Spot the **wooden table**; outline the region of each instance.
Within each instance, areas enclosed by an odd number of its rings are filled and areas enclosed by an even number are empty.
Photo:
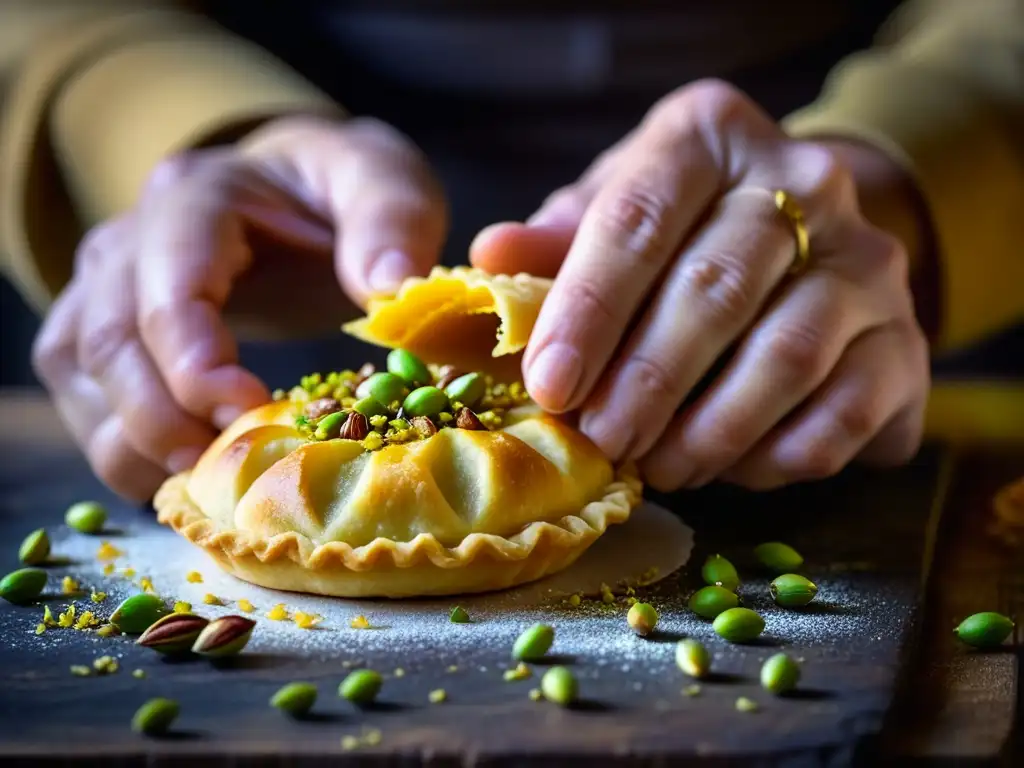
[[[713,643],[720,675],[693,698],[680,695],[686,681],[671,663],[672,632],[651,640],[652,661],[642,686],[635,686],[636,672],[612,664],[597,671],[585,653],[574,662],[585,681],[585,705],[568,711],[528,700],[524,688],[504,684],[496,671],[507,662],[507,648],[476,648],[465,666],[491,669],[488,673],[446,678],[436,650],[424,647],[418,670],[402,679],[382,706],[360,713],[334,697],[345,649],[330,658],[256,659],[230,668],[162,664],[122,639],[106,641],[122,658],[123,672],[103,679],[70,677],[67,666],[99,651],[98,639],[77,633],[44,652],[31,631],[40,608],[0,605],[0,765],[45,764],[317,765],[349,760],[361,765],[714,764],[799,765],[1022,764],[1019,740],[1012,727],[1020,696],[1020,657],[1011,649],[985,654],[964,651],[948,632],[963,615],[986,608],[1022,614],[1021,561],[986,538],[983,532],[991,491],[1024,469],[1021,455],[954,457],[932,447],[907,469],[883,474],[853,470],[832,481],[757,497],[724,487],[657,500],[680,512],[696,532],[696,551],[687,569],[654,587],[651,597],[670,626],[694,626],[684,607],[706,553],[720,551],[735,557],[748,579],[743,595],[779,629],[753,647]],[[0,571],[16,567],[16,541],[34,527],[59,528],[63,508],[74,501],[93,496],[111,504],[114,521],[136,521],[147,512],[119,504],[95,482],[42,399],[27,393],[0,395]],[[809,616],[825,634],[789,633],[782,614],[763,597],[765,580],[747,563],[750,545],[770,538],[788,540],[808,555],[808,575],[821,585],[823,599]],[[141,698],[169,692],[183,703],[182,729],[172,738],[153,742],[131,734],[126,724]],[[266,707],[267,695],[285,681],[311,678],[322,682],[323,714],[308,721],[291,722]],[[802,693],[776,700],[757,689],[759,662],[777,647],[805,659]],[[382,743],[350,753],[341,749],[340,736],[367,727],[381,729]],[[762,702],[757,714],[738,713],[732,704],[743,694]],[[425,692],[443,685],[452,699],[444,705],[428,705]],[[367,661],[385,669],[403,664],[383,651]],[[142,665],[152,673],[137,681],[124,670]],[[560,612],[554,622],[572,621],[571,614]]]

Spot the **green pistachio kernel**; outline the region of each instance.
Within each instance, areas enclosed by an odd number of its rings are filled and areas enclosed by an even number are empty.
[[[742,643],[752,641],[762,633],[765,627],[764,619],[754,611],[746,608],[736,607],[727,610],[718,615],[713,622],[713,629],[719,636],[733,643]]]
[[[180,711],[179,703],[165,698],[155,698],[148,701],[138,709],[132,719],[132,730],[136,732],[151,735],[157,735],[165,733],[178,716]]]
[[[735,592],[721,586],[713,585],[701,588],[692,595],[689,601],[689,609],[701,617],[708,619],[713,619],[726,610],[737,607],[739,603],[739,599]]]
[[[141,634],[158,620],[170,612],[162,599],[155,595],[143,593],[132,596],[123,601],[115,610],[108,621],[124,634]]]
[[[0,597],[12,603],[27,603],[40,595],[46,584],[47,576],[45,571],[35,568],[23,568],[10,573],[0,579]]]
[[[795,688],[800,678],[801,673],[799,665],[785,653],[778,653],[768,658],[761,667],[760,678],[761,684],[764,689],[775,694],[783,694]]]
[[[450,402],[444,392],[432,386],[425,386],[414,390],[406,397],[403,403],[403,410],[407,416],[434,416],[447,408]]]
[[[637,635],[646,636],[653,632],[658,622],[659,618],[657,611],[650,604],[637,602],[632,605],[627,614],[627,623]]]
[[[804,561],[803,557],[789,545],[779,542],[770,542],[761,544],[754,548],[754,553],[759,562],[769,569],[782,574],[795,572],[803,565]]]
[[[409,351],[402,349],[393,349],[387,356],[387,370],[392,374],[402,379],[411,386],[424,385],[428,384],[433,380],[428,368],[423,361]]]
[[[702,576],[706,584],[720,586],[733,592],[738,588],[740,581],[737,571],[731,562],[719,554],[708,556],[701,570]]]
[[[449,616],[450,623],[470,623],[470,618],[467,612],[460,606],[456,606],[451,609]]]
[[[388,405],[397,400],[401,400],[406,394],[408,389],[403,379],[391,373],[379,372],[373,374],[361,383],[356,390],[356,397],[360,399],[371,397],[383,404]]]
[[[352,407],[353,410],[369,418],[375,416],[385,415],[387,412],[387,407],[373,397],[365,397],[357,401]]]
[[[51,548],[49,539],[45,529],[40,528],[29,534],[23,541],[19,548],[19,560],[26,565],[37,565],[46,561],[50,553]]]
[[[705,677],[709,671],[711,663],[710,655],[706,648],[699,642],[690,638],[680,640],[676,647],[675,656],[676,663],[680,670],[691,677],[699,679]]]
[[[995,612],[980,612],[972,615],[963,620],[954,631],[958,638],[966,644],[979,648],[991,648],[1001,645],[1014,629],[1014,622],[1006,616]]]
[[[472,408],[482,399],[486,391],[486,384],[485,379],[480,373],[468,373],[453,380],[445,389],[445,393],[452,402],[461,402],[463,406]]]
[[[292,716],[301,716],[307,714],[314,704],[317,698],[317,688],[314,684],[306,682],[293,682],[279,689],[270,699],[270,705]]]
[[[347,419],[349,414],[344,411],[338,411],[328,414],[320,419],[314,432],[314,436],[319,440],[326,440],[338,437],[341,429]]]
[[[544,698],[561,706],[569,706],[576,700],[578,692],[578,683],[571,670],[563,666],[554,666],[546,671],[541,680],[541,690]]]
[[[759,707],[756,701],[744,696],[740,696],[736,701],[734,706],[737,711],[747,713],[752,713],[757,711]]]
[[[65,512],[65,523],[70,527],[82,533],[93,534],[101,532],[107,520],[107,511],[99,502],[90,501],[75,503]]]
[[[373,702],[379,693],[383,683],[381,675],[373,670],[365,669],[360,669],[352,671],[339,686],[339,696],[358,704],[367,704]]]
[[[519,661],[534,661],[542,658],[552,646],[554,639],[554,629],[549,625],[538,623],[525,630],[514,643],[512,651],[512,658]]]
[[[779,576],[770,583],[769,591],[772,598],[780,607],[792,608],[805,606],[813,600],[817,593],[818,589],[816,585],[806,578],[797,574],[788,573]]]

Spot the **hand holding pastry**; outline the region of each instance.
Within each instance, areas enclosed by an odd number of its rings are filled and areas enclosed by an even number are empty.
[[[51,310],[34,348],[34,364],[67,425],[99,477],[120,495],[147,500],[166,476],[191,466],[216,434],[242,412],[270,398],[262,382],[238,365],[236,342],[223,314],[232,308],[245,312],[245,298],[260,323],[294,323],[312,308],[342,305],[334,274],[349,297],[362,304],[372,292],[393,290],[406,276],[426,273],[436,260],[447,225],[445,203],[422,158],[398,133],[380,123],[357,120],[342,124],[304,118],[288,118],[269,123],[235,148],[204,150],[170,159],[154,171],[136,207],[91,231],[78,249],[74,278]],[[331,302],[317,300],[317,291],[331,291]]]
[[[833,474],[856,456],[889,464],[907,459],[917,449],[929,379],[926,341],[915,319],[906,254],[900,243],[863,219],[852,178],[828,148],[792,139],[743,95],[720,83],[700,83],[677,90],[655,106],[637,129],[599,158],[578,182],[553,194],[526,225],[502,225],[483,231],[473,246],[473,264],[489,271],[557,276],[538,318],[522,363],[530,396],[550,412],[580,411],[580,428],[614,460],[637,458],[648,483],[663,490],[698,486],[720,477],[757,489]],[[734,349],[727,366],[692,405],[686,399],[721,357]]]

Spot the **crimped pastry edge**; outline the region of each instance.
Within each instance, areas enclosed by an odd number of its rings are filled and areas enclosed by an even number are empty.
[[[431,534],[421,534],[407,543],[381,538],[355,548],[343,542],[329,542],[318,545],[301,533],[291,532],[264,539],[239,529],[219,530],[186,493],[190,472],[183,472],[166,480],[153,499],[159,520],[211,555],[227,571],[244,580],[270,588],[343,597],[396,597],[435,596],[500,590],[533,581],[569,567],[610,525],[626,522],[641,499],[642,484],[631,466],[619,468],[614,481],[604,488],[604,495],[573,514],[552,522],[534,522],[512,537],[473,532],[455,547],[446,547]]]

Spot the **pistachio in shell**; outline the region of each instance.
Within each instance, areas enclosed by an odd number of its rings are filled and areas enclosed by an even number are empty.
[[[211,621],[200,633],[192,647],[193,652],[199,655],[212,658],[219,658],[236,655],[244,648],[250,638],[256,622],[248,618],[236,615],[229,615]]]
[[[183,655],[189,653],[198,636],[209,623],[208,619],[189,613],[171,613],[158,620],[145,630],[136,641],[137,645],[145,647],[167,655]]]

